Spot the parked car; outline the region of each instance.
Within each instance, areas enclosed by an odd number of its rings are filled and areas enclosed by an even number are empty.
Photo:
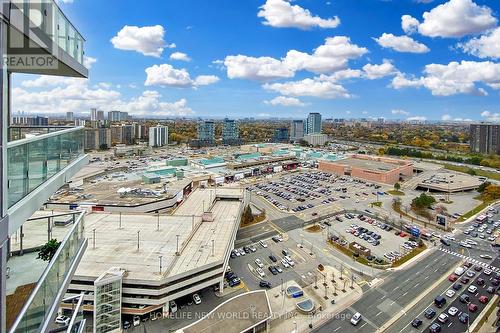
[[[353,324],[355,326],[361,321],[362,317],[360,313],[358,312],[356,312],[351,319],[351,324]]]
[[[462,312],[459,316],[458,318],[461,323],[466,324],[467,324],[467,323],[469,319],[469,317],[467,313],[466,312]]]
[[[55,323],[66,326],[69,325],[70,319],[70,317],[63,315],[58,315],[56,319],[55,318]]]
[[[422,320],[418,318],[415,318],[411,323],[412,327],[417,328],[421,326],[422,324]]]
[[[432,333],[437,333],[441,331],[441,327],[438,323],[434,323],[429,327],[429,331]]]
[[[192,295],[193,299],[193,300],[196,305],[198,305],[202,303],[201,296],[200,298],[199,294],[196,293]]]
[[[432,308],[428,308],[424,313],[424,315],[427,319],[431,319],[436,315],[436,311]]]
[[[259,282],[259,285],[260,287],[269,288],[267,289],[271,288],[271,283],[268,281],[262,280]]]
[[[476,304],[470,303],[468,306],[469,311],[472,312],[476,312],[478,308]]]
[[[141,321],[139,316],[138,315],[134,315],[136,316],[133,316],[133,325],[134,327],[139,326]]]

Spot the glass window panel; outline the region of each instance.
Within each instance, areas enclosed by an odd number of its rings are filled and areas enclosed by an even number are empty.
[[[21,145],[8,149],[8,206],[10,207],[25,196],[28,190],[27,187],[27,148],[25,145]]]
[[[39,141],[30,142],[28,145],[28,169],[29,187],[29,191],[33,190],[45,181],[47,177],[46,158],[47,154],[47,150],[46,146],[47,140],[37,140]]]

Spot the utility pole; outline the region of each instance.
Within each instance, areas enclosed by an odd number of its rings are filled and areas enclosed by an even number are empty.
[[[212,246],[212,258],[214,255],[214,240],[213,239],[211,240]]]
[[[157,231],[161,230],[160,229],[160,215],[158,211],[157,216]]]
[[[140,230],[138,230],[137,233],[137,249],[139,252],[140,246]]]
[[[123,213],[119,212],[119,229],[123,228],[122,227],[122,214]]]
[[[179,255],[179,239],[180,235],[178,233],[176,236],[176,254]]]
[[[161,276],[162,273],[162,257],[160,254],[159,259],[159,270]]]

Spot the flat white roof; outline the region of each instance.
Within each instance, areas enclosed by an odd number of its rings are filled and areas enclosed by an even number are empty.
[[[202,222],[201,216],[203,212],[202,201],[206,201],[206,211],[216,197],[215,189],[197,189],[187,199],[172,215],[160,215],[160,226],[157,230],[158,216],[150,214],[121,214],[121,229],[119,228],[120,214],[116,213],[92,213],[86,216],[85,236],[89,239],[87,249],[76,272],[75,276],[96,278],[112,267],[118,267],[126,270],[124,279],[151,281],[169,277],[212,264],[223,261],[234,229],[238,227],[238,216],[243,204],[240,200],[216,200],[211,210],[213,217],[213,222]],[[235,188],[221,190],[217,188],[217,195],[222,194],[232,195],[236,197],[243,196],[242,189]],[[177,246],[177,235],[178,235],[180,255],[176,256]],[[95,249],[93,245],[93,239],[94,229],[96,236]],[[162,263],[162,276],[159,270],[160,256]],[[138,230],[139,232],[139,250],[137,246]],[[214,245],[212,250],[212,239]]]

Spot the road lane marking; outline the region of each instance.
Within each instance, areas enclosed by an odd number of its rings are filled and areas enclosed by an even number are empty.
[[[379,316],[382,312],[383,311],[379,311],[375,316],[375,317]]]

